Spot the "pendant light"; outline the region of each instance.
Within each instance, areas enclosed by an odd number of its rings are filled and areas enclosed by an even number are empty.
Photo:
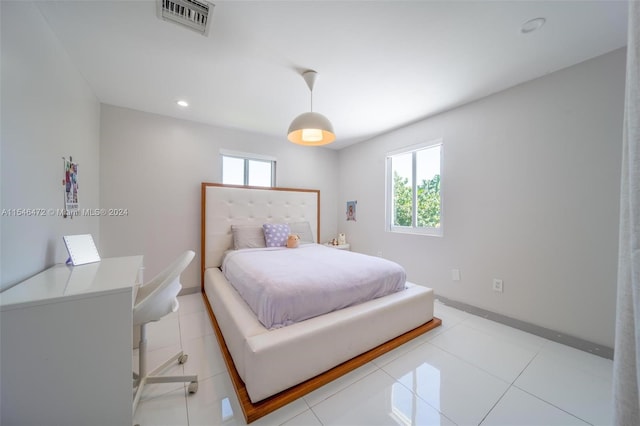
[[[288,140],[294,143],[307,146],[317,146],[329,144],[335,140],[335,135],[331,122],[323,115],[313,111],[313,89],[317,73],[312,70],[307,70],[301,74],[311,92],[311,111],[302,114],[295,118],[289,127],[288,134]]]

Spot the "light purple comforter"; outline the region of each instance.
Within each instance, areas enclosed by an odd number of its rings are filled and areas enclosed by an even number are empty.
[[[250,307],[264,326],[269,329],[282,327],[320,315],[393,293],[405,289],[406,273],[400,265],[385,259],[327,247],[317,244],[305,244],[293,249],[282,247],[274,248],[246,249],[229,252],[225,257],[222,267],[224,275]]]

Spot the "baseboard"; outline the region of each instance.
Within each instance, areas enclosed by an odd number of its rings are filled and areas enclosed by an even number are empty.
[[[553,330],[538,326],[533,324],[479,308],[465,303],[452,300],[442,296],[437,295],[435,298],[444,304],[469,313],[478,316],[536,335],[553,341],[609,359],[613,359],[614,352],[613,348],[601,345]]]

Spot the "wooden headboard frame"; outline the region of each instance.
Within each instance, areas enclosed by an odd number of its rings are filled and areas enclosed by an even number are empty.
[[[309,220],[305,212],[310,212],[316,216],[310,220],[313,229],[314,221],[316,226],[315,235],[316,242],[320,241],[320,191],[311,189],[242,186],[202,182],[201,187],[201,291],[204,291],[204,275],[207,265],[211,266],[211,259],[207,263],[208,250],[206,245],[208,237],[207,222],[208,215],[218,214],[224,221],[216,231],[220,237],[216,249],[216,253],[231,248],[231,225],[240,224],[246,224],[261,225],[266,222],[292,222]],[[207,212],[207,194],[212,191],[209,196],[221,197],[216,200],[210,199],[209,202],[215,201],[227,211]],[[262,203],[267,202],[263,209],[271,211],[259,211]],[[308,205],[307,200],[315,201],[315,209],[312,203]]]

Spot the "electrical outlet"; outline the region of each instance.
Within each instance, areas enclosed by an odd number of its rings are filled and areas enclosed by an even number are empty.
[[[452,281],[460,281],[460,273],[459,269],[452,269],[451,271]]]
[[[493,291],[498,292],[503,292],[503,280],[499,279],[493,279]]]
[[[378,251],[377,253],[377,257],[383,257],[383,253],[382,251]]]

